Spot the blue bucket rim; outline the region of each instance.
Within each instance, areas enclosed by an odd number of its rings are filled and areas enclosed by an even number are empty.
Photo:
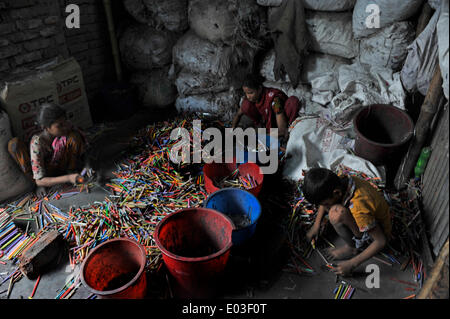
[[[157,225],[154,231],[153,237],[157,246],[161,251],[164,254],[169,257],[178,261],[189,262],[196,262],[207,261],[222,255],[226,253],[233,246],[231,235],[229,242],[225,247],[213,254],[207,256],[197,257],[186,257],[177,255],[171,252],[166,248],[162,244],[159,239],[159,233],[162,226],[168,222],[166,221],[176,215],[183,213],[187,211],[204,210],[208,210],[214,214],[218,214],[226,219],[230,224],[232,228],[232,232],[236,229],[235,225],[229,217],[223,214],[216,210],[204,207],[192,207],[190,208],[184,208],[176,211],[164,217]]]
[[[223,188],[216,191],[210,194],[202,206],[207,209],[213,209],[211,208],[206,208],[206,206],[212,197],[216,195],[217,193],[233,191],[241,191],[246,193],[251,197],[253,197],[256,201],[260,212],[257,218],[249,225],[244,228],[249,227],[257,223],[257,222],[261,216],[262,212],[262,207],[257,197],[250,192],[246,190],[240,189],[239,188],[227,187],[228,188]],[[226,214],[219,211],[218,212],[225,216],[229,218],[227,214]],[[235,227],[234,231],[235,230],[240,230]]]

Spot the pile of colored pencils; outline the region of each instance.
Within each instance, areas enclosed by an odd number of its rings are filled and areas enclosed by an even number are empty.
[[[249,174],[244,175],[246,176],[240,175],[239,168],[235,170],[229,175],[224,178],[220,178],[219,180],[214,181],[215,186],[219,188],[223,188],[228,187],[238,188],[247,190],[252,189],[258,186],[258,182]]]

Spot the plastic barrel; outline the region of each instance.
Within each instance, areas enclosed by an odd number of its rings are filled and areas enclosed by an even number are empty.
[[[147,288],[147,282],[146,275],[144,270],[146,262],[146,253],[144,248],[135,241],[125,238],[116,238],[103,243],[89,253],[82,265],[81,272],[81,280],[83,284],[88,290],[102,298],[109,299],[141,299],[146,296]]]
[[[236,220],[235,215],[240,222],[244,219],[240,216],[247,216],[250,222],[244,227],[239,227],[235,224],[235,229],[232,234],[233,245],[240,245],[252,237],[256,229],[257,222],[261,214],[261,205],[257,198],[252,194],[244,190],[233,188],[224,188],[226,189],[219,190],[210,195],[206,201],[203,207],[214,209],[230,217],[231,220]]]
[[[414,123],[407,113],[394,106],[381,104],[376,104],[365,107],[357,113],[353,120],[356,135],[355,146],[355,154],[358,156],[368,160],[376,166],[386,164],[397,158],[404,149],[407,142],[412,138],[414,130]]]
[[[175,212],[165,217],[157,226],[154,233],[154,238],[158,247],[162,252],[164,262],[174,281],[174,290],[177,297],[184,298],[205,298],[214,296],[218,290],[217,282],[221,277],[228,261],[232,242],[231,238],[234,225],[228,217],[212,209],[200,208],[187,208]]]

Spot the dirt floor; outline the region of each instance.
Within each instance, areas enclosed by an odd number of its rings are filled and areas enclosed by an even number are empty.
[[[356,288],[351,299],[399,299],[419,292],[419,287],[414,281],[412,268],[408,267],[402,272],[399,264],[387,265],[377,260],[372,259],[359,266],[352,277],[337,277],[325,267],[324,262],[317,252],[313,251],[305,260],[314,270],[313,274],[300,274],[288,269],[287,264],[300,263],[299,259],[293,262],[286,240],[286,230],[283,221],[291,209],[278,206],[269,200],[274,196],[282,199],[285,190],[279,183],[279,176],[273,175],[266,178],[263,190],[259,197],[264,211],[257,225],[256,233],[252,239],[240,247],[233,247],[223,280],[214,284],[217,289],[215,298],[270,299],[333,299],[335,288],[343,281]],[[107,133],[99,139],[105,176],[110,176],[115,167],[114,162],[125,149],[127,138],[139,128],[152,121],[158,120],[161,115],[141,113],[119,123],[120,130]],[[56,268],[42,275],[33,299],[54,299],[57,295],[57,291],[63,287],[67,279],[75,271],[79,271],[79,266],[72,270],[67,259]],[[96,186],[90,193],[83,193],[68,198],[52,201],[53,205],[62,209],[67,209],[71,206],[80,206],[97,201],[102,201],[107,193],[105,189]],[[171,298],[173,291],[173,283],[167,284],[165,269],[161,268],[160,273],[148,274],[149,284],[148,298],[155,299]],[[9,298],[14,299],[28,298],[36,282],[25,277],[14,285]],[[380,282],[379,288],[370,288],[366,284],[369,273],[365,273],[368,264],[375,264],[379,266]],[[81,285],[71,299],[85,299],[93,295],[88,289]],[[327,229],[326,237],[336,245],[342,244],[332,229]],[[0,264],[0,274],[5,275],[16,267],[8,261],[6,265]],[[0,298],[5,299],[9,280],[0,286]],[[322,251],[328,244],[319,241],[317,248]]]

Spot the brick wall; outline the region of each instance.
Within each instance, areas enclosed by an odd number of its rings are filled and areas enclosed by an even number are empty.
[[[115,81],[115,73],[110,42],[104,7],[102,0],[60,0],[60,5],[64,11],[66,6],[70,4],[77,4],[80,8],[80,29],[72,29],[64,28],[64,32],[68,50],[70,55],[76,58],[82,68],[87,92],[88,96],[92,97],[102,85],[106,81]]]
[[[36,65],[41,64],[57,56],[67,57],[74,56],[81,65],[88,97],[92,98],[106,80],[114,80],[114,69],[107,25],[102,0],[0,0],[0,81],[5,79],[14,74],[21,74]],[[65,25],[66,14],[65,9],[68,4],[77,4],[80,8],[80,29],[68,29]]]

